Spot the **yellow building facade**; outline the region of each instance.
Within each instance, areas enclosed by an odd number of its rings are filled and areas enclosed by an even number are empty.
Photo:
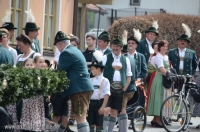
[[[15,38],[20,34],[25,32],[21,29],[26,26],[25,25],[27,21],[27,14],[24,12],[30,9],[31,9],[35,17],[35,23],[36,23],[38,27],[40,27],[38,38],[40,42],[40,46],[41,52],[44,56],[46,54],[47,56],[52,54],[53,56],[54,46],[54,38],[57,32],[61,30],[67,34],[72,33],[73,27],[74,4],[74,0],[0,0],[0,19],[2,19],[5,15],[6,10],[12,10],[11,21],[12,23],[19,29],[15,30],[15,35],[11,43],[14,48],[16,44]],[[4,23],[0,22],[0,26]]]

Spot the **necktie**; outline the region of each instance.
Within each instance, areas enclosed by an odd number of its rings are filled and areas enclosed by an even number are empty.
[[[134,55],[134,59],[136,59],[136,52]]]

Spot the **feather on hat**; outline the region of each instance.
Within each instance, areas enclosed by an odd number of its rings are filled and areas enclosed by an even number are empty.
[[[185,33],[188,37],[189,39],[191,36],[191,30],[188,25],[187,25],[183,23],[182,22],[182,26],[185,32]]]
[[[27,13],[27,22],[35,22],[35,18],[32,11],[31,10],[30,8],[28,11],[24,11]]]
[[[2,23],[9,22],[11,22],[11,16],[12,12],[10,8],[9,10],[6,11],[6,15],[5,15],[3,19],[2,17]]]
[[[156,21],[154,21],[152,25],[155,29],[156,28],[157,31],[159,27],[158,25],[158,22]]]
[[[101,62],[102,60],[103,55],[102,52],[98,51],[100,50],[95,50],[93,53],[93,55],[98,62]]]
[[[102,64],[103,53],[98,50],[95,50],[93,53],[93,55],[95,59],[95,60],[92,61],[91,65],[89,65],[89,67],[94,66],[100,67],[104,67],[103,62]]]
[[[122,41],[123,45],[127,45],[127,39],[128,33],[125,29],[123,32],[122,39]]]
[[[137,41],[140,41],[142,37],[141,32],[140,33],[139,29],[137,29],[133,28],[134,36],[136,37]]]

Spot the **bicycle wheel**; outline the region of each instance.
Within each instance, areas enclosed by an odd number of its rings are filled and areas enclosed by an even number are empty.
[[[143,107],[139,106],[135,108],[133,114],[133,118],[131,120],[131,124],[134,132],[143,132],[146,126],[146,120],[147,116],[146,118],[146,113]]]
[[[169,97],[168,97],[163,103],[161,107],[160,116],[161,122],[164,127],[164,129],[168,132],[177,132],[181,131],[184,126],[185,126],[187,119],[188,114],[187,116],[188,110],[185,101],[181,99],[179,95],[173,95]]]
[[[192,115],[194,108],[195,102],[192,96],[190,94],[186,102],[188,108],[187,119],[186,123],[182,130],[185,131],[186,131],[189,125]]]

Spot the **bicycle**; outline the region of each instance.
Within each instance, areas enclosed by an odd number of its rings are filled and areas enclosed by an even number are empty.
[[[160,116],[162,125],[163,125],[165,130],[168,132],[178,132],[182,130],[187,130],[191,117],[194,107],[195,102],[191,95],[190,94],[190,89],[193,88],[197,88],[197,87],[196,83],[191,82],[191,80],[192,76],[188,75],[184,76],[185,75],[177,75],[177,79],[183,79],[184,81],[182,88],[183,89],[174,89],[172,93],[172,96],[168,97],[163,103],[161,107]]]

